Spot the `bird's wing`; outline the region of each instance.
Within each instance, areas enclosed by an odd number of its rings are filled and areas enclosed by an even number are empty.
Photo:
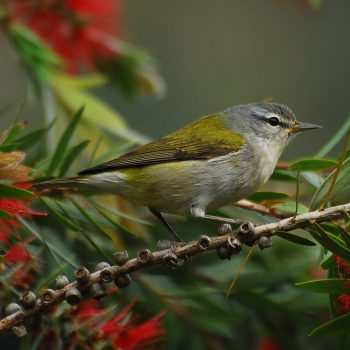
[[[229,153],[238,151],[241,147],[243,140],[242,136],[228,129],[224,124],[222,115],[212,115],[204,117],[193,123],[161,139],[141,146],[115,159],[80,172],[79,175],[94,174],[126,168],[145,166],[167,162],[189,160],[210,159],[216,157],[225,155]]]

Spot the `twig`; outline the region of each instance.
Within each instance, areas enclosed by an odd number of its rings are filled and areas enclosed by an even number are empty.
[[[274,208],[270,208],[260,204],[255,203],[251,201],[244,199],[235,203],[234,205],[240,208],[247,209],[254,211],[261,214],[266,215],[272,216],[280,219],[287,218],[289,217],[289,213],[283,212]]]
[[[26,319],[30,318],[48,308],[65,300],[69,291],[76,290],[83,295],[87,293],[93,285],[106,283],[114,281],[121,277],[138,270],[154,265],[159,265],[164,264],[176,266],[189,257],[208,251],[232,246],[232,242],[238,240],[243,243],[250,245],[258,240],[261,236],[270,236],[279,231],[289,231],[311,225],[315,223],[333,220],[343,217],[346,213],[350,213],[350,203],[347,204],[331,207],[319,212],[319,210],[281,220],[277,222],[254,226],[248,223],[240,225],[240,229],[235,232],[230,232],[224,235],[211,237],[205,236],[200,236],[198,240],[174,246],[158,251],[152,252],[146,249],[139,251],[136,258],[131,259],[127,261],[121,266],[112,266],[104,268],[103,270],[91,273],[85,282],[77,281],[67,284],[62,288],[57,290],[47,289],[42,292],[41,296],[31,308],[24,308],[9,315],[0,320],[0,334],[20,324]]]

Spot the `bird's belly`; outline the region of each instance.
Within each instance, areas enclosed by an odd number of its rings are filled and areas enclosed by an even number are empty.
[[[158,164],[140,168],[130,168],[104,174],[104,180],[109,186],[109,192],[113,186],[113,192],[139,204],[157,209],[162,212],[178,214],[189,214],[193,206],[206,210],[216,209],[228,204],[233,203],[253,192],[260,183],[260,179],[256,176],[256,168],[253,172],[247,163],[236,157],[231,158],[226,156],[211,160],[198,160]]]

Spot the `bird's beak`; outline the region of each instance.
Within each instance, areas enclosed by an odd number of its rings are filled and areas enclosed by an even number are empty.
[[[308,123],[298,122],[298,120],[294,126],[293,125],[292,132],[295,133],[296,133],[308,130],[322,128],[322,126],[317,125]]]

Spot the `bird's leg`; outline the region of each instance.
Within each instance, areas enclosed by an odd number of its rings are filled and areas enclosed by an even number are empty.
[[[162,215],[161,212],[158,211],[153,208],[149,207],[150,212],[156,216],[159,220],[176,239],[176,242],[181,242],[181,243],[185,242],[177,233],[174,228],[170,225]]]
[[[222,217],[210,215],[207,215],[203,209],[196,207],[192,207],[191,210],[191,215],[196,218],[200,218],[209,220],[214,221],[226,223],[231,224],[237,224],[239,225],[243,223],[243,221],[239,219],[235,219]]]

